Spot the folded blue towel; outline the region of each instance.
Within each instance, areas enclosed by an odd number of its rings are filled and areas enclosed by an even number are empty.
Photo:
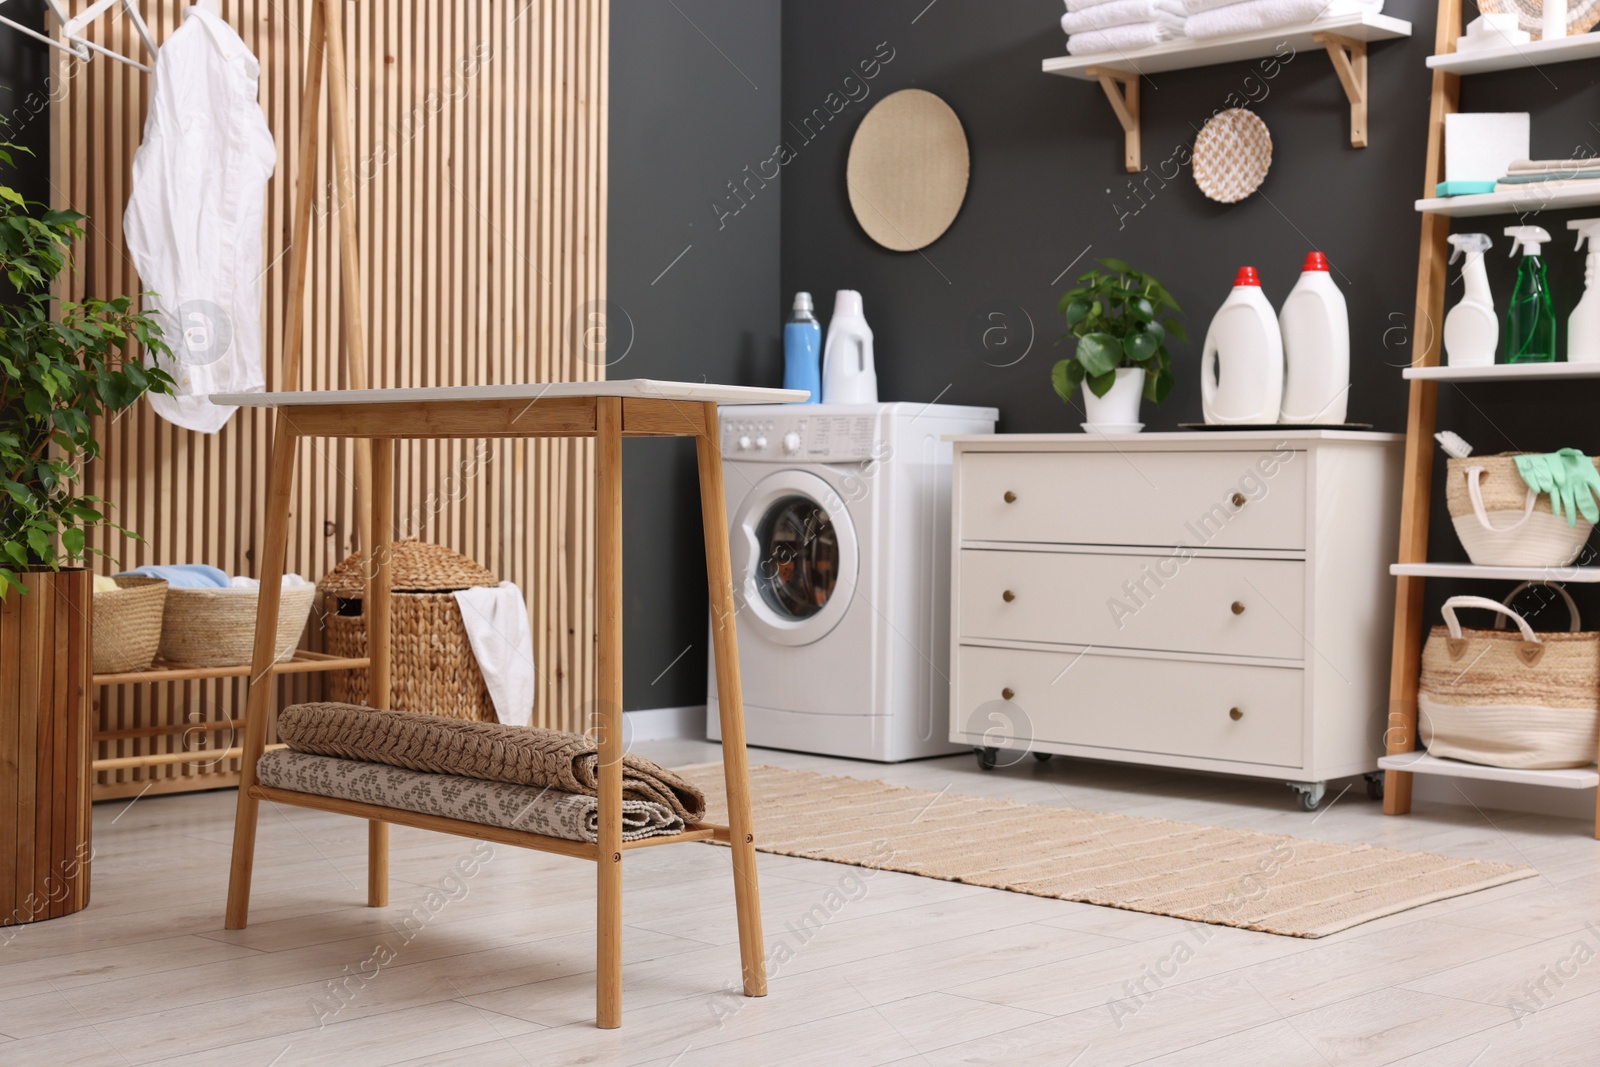
[[[192,588],[230,587],[230,579],[224,571],[212,566],[196,564],[180,564],[176,565],[148,565],[121,572],[120,576],[138,576],[165,580],[171,587]]]
[[[1492,193],[1495,188],[1496,182],[1492,180],[1487,181],[1458,180],[1437,183],[1435,189],[1435,197],[1449,197],[1453,196]]]

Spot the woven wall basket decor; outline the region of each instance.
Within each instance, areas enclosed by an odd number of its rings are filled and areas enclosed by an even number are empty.
[[[1205,196],[1215,201],[1229,204],[1241,201],[1256,191],[1264,180],[1272,162],[1272,140],[1265,123],[1254,113],[1246,109],[1235,108],[1220,112],[1207,121],[1197,135],[1192,155],[1193,174],[1197,185]]]
[[[1543,16],[1543,0],[1480,0],[1478,6],[1481,14],[1516,14],[1519,28],[1529,33],[1534,41],[1542,39]],[[1576,36],[1586,33],[1600,23],[1600,0],[1568,0],[1567,19],[1567,36]]]
[[[869,111],[856,131],[850,147],[846,171],[849,202],[866,235],[882,246],[897,251],[914,251],[932,243],[945,232],[959,213],[968,187],[970,158],[967,141],[958,116],[940,97],[922,90],[908,89],[889,94]]]

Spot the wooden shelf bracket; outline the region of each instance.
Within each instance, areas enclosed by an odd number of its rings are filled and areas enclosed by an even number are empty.
[[[1141,169],[1141,149],[1139,75],[1135,73],[1091,66],[1085,73],[1097,79],[1125,133],[1124,166],[1127,173],[1138,173]],[[1363,84],[1365,67],[1363,56],[1362,64]]]
[[[1335,33],[1319,32],[1314,35],[1314,40],[1325,48],[1350,105],[1350,139],[1352,147],[1365,148],[1368,144],[1367,121],[1367,42],[1343,36]]]

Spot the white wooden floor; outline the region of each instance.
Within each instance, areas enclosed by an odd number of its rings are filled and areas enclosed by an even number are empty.
[[[760,857],[768,953],[789,946],[765,1000],[741,997],[727,850],[696,844],[631,853],[626,862],[625,1026],[617,1031],[593,1029],[591,872],[585,863],[500,848],[395,828],[391,907],[364,909],[364,827],[356,820],[265,805],[250,929],[221,929],[234,799],[230,791],[97,806],[93,903],[80,915],[1,932],[0,1064],[381,1065],[733,1064],[1228,1064],[1590,1065],[1600,1060],[1600,848],[1581,822],[1438,805],[1388,819],[1355,788],[1315,817],[1297,810],[1283,786],[1060,760],[982,774],[969,756],[890,767],[756,750],[755,760],[963,792],[1527,863],[1542,877],[1411,911],[1318,941],[1284,938],[804,860]],[[639,751],[677,765],[718,758],[715,745],[658,742]]]

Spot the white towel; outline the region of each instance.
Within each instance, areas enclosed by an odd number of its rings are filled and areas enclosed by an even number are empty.
[[[1203,0],[1183,0],[1191,12],[1184,29],[1190,38],[1201,39],[1233,35],[1286,25],[1307,24],[1318,18],[1338,16],[1361,10],[1376,12],[1381,9],[1382,1],[1370,2],[1363,0],[1246,0],[1197,12],[1189,5]]]
[[[523,727],[530,725],[535,695],[535,674],[531,633],[525,602],[519,588],[512,582],[501,582],[498,586],[470,588],[453,593],[461,612],[468,638],[501,723]]]
[[[1085,55],[1112,52],[1120,53],[1136,51],[1185,36],[1182,24],[1170,23],[1144,22],[1117,26],[1071,35],[1067,42],[1067,52],[1072,55]]]
[[[1066,14],[1061,17],[1061,28],[1069,35],[1138,22],[1168,22],[1181,26],[1186,13],[1178,0],[1111,0],[1080,12]]]
[[[1108,3],[1116,2],[1116,0],[1065,0],[1065,7],[1069,13],[1074,13],[1086,10],[1093,7],[1102,6]]]

